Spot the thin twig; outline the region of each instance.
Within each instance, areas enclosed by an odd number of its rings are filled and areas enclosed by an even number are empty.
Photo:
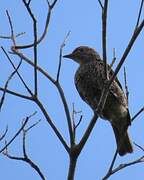
[[[18,71],[17,71],[15,66],[11,59],[6,51],[2,46],[1,48],[2,50],[6,56],[10,63],[14,69],[15,71],[16,69],[16,72],[20,79],[26,89],[30,94],[32,97],[33,95],[33,94],[27,85]]]
[[[16,44],[15,39],[14,31],[11,18],[7,9],[6,12],[9,22],[11,31],[11,39],[15,47]]]
[[[73,104],[72,108],[73,106],[72,111],[72,127],[74,136],[74,140],[76,136],[76,130],[80,124],[82,120],[83,116],[81,115],[79,120],[76,124],[75,121],[75,115],[76,115],[82,112],[83,111],[76,111],[75,109],[74,102]]]
[[[127,100],[127,105],[129,101],[129,93],[127,79],[126,68],[124,66],[124,76],[125,88]]]
[[[9,145],[10,145],[21,132],[28,122],[31,117],[35,115],[36,112],[31,115],[27,117],[26,118],[23,124],[20,128],[11,139],[0,151],[1,154]]]
[[[138,15],[138,17],[135,29],[137,29],[137,28],[139,25],[141,15],[143,7],[144,1],[144,0],[142,0],[141,3]]]
[[[53,4],[51,6],[48,1],[48,0],[47,1],[48,6],[49,10],[48,8],[48,12],[47,16],[44,30],[40,38],[38,39],[37,40],[37,44],[36,42],[37,45],[41,43],[41,42],[45,37],[47,33],[50,20],[51,14],[51,12],[55,5],[57,1],[58,0],[55,0]],[[34,43],[33,43],[26,45],[22,45],[12,46],[11,50],[12,48],[12,50],[21,49],[30,48],[34,46]]]
[[[22,132],[23,130],[23,157],[11,156],[8,152],[8,147],[6,142],[6,146],[5,144],[6,148],[4,152],[3,153],[4,155],[11,159],[15,160],[19,160],[23,161],[27,163],[38,173],[42,180],[45,180],[45,178],[39,167],[30,159],[26,151],[26,137],[27,133],[30,129],[38,124],[39,123],[37,123],[33,124],[33,125],[29,127],[25,130],[23,126]]]
[[[33,100],[33,98],[25,95],[21,94],[18,93],[4,88],[0,87],[0,91],[2,91],[10,94],[21,98],[29,100]]]
[[[12,40],[12,37],[10,36],[0,36],[1,39],[8,39]],[[17,34],[16,33],[15,38],[17,38],[25,34],[25,32],[22,32]]]
[[[7,125],[5,131],[0,137],[0,141],[2,141],[5,137],[8,131],[8,127]]]
[[[32,125],[26,129],[25,128],[26,133],[28,131],[37,125],[42,121],[40,120],[39,120]]]
[[[103,180],[107,180],[111,175],[127,167],[140,163],[144,162],[144,156],[141,156],[141,157],[135,160],[128,163],[121,164],[117,167],[111,171],[111,173],[106,176],[108,177],[104,177]]]
[[[110,68],[109,72],[110,72],[116,60],[116,55],[115,48],[113,48],[113,58],[111,64],[110,63]]]
[[[3,105],[6,94],[6,91],[8,87],[8,85],[13,76],[15,75],[19,68],[22,62],[22,59],[16,68],[11,74],[8,78],[5,84],[3,94],[0,101],[0,110],[1,112],[2,105]]]
[[[102,8],[102,11],[104,9],[103,5],[101,1],[102,0],[98,0],[99,3],[101,8]]]
[[[63,48],[64,48],[66,41],[68,38],[70,34],[70,31],[69,31],[64,39],[64,40],[60,47],[59,61],[59,62],[57,74],[57,80],[56,78],[57,83],[59,80],[61,67],[62,57]]]
[[[144,107],[143,107],[132,117],[131,122],[132,122],[144,111]]]
[[[113,167],[114,167],[114,164],[116,160],[118,154],[118,150],[117,149],[114,155],[109,169],[107,173],[103,179],[101,180],[104,180],[109,179],[107,178],[111,175]]]
[[[82,121],[83,115],[81,115],[79,120],[77,124],[75,126],[75,130],[76,130]]]
[[[136,143],[134,142],[133,142],[135,146],[136,146],[144,152],[144,148]]]

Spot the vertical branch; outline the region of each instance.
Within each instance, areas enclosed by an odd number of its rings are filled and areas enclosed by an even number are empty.
[[[109,79],[107,65],[107,44],[106,40],[107,36],[107,14],[108,4],[108,0],[105,0],[104,6],[102,10],[102,41],[103,51],[103,55],[104,67],[105,79]]]
[[[35,85],[34,90],[35,88],[34,93],[36,97],[38,93],[37,91],[39,90],[37,89],[38,87],[38,79],[37,66],[38,62],[37,64],[37,22],[35,18],[34,19],[33,21],[34,25],[33,23],[34,29],[34,87]]]
[[[38,81],[37,74],[37,21],[35,17],[30,8],[29,4],[24,0],[23,1],[23,2],[29,14],[32,19],[33,23],[33,27],[34,41],[34,47],[33,45],[34,53],[34,95],[37,96]]]
[[[127,79],[126,68],[124,66],[124,74],[125,88],[127,100],[127,105],[129,101],[129,93]]]

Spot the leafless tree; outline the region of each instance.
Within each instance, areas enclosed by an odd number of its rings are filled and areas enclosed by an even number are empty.
[[[100,114],[103,109],[110,87],[122,66],[126,60],[127,56],[131,50],[137,38],[140,34],[144,27],[144,20],[141,16],[143,7],[144,0],[141,0],[141,5],[138,14],[136,25],[132,35],[127,46],[122,55],[116,68],[113,76],[109,80],[107,65],[107,16],[109,0],[102,1],[98,0],[101,9],[102,15],[102,38],[103,56],[103,60],[105,64],[105,86],[102,93],[97,110],[98,113],[94,114],[90,121],[90,122],[79,142],[76,141],[76,134],[78,126],[82,123],[83,116],[81,115],[77,123],[75,121],[75,117],[79,112],[76,111],[73,104],[72,118],[70,112],[72,111],[69,109],[67,100],[64,92],[59,80],[60,78],[61,65],[64,45],[66,45],[66,41],[70,33],[69,31],[65,38],[60,47],[59,54],[59,62],[56,79],[54,78],[46,71],[38,65],[38,45],[43,42],[46,37],[48,30],[52,12],[54,11],[57,4],[59,0],[55,0],[51,3],[47,0],[46,1],[48,9],[47,16],[44,29],[42,35],[38,38],[38,30],[37,19],[33,12],[31,6],[32,0],[22,0],[23,4],[27,11],[28,15],[31,19],[33,23],[33,42],[25,45],[17,45],[16,40],[17,37],[24,35],[24,32],[16,34],[14,30],[14,25],[10,14],[8,10],[6,12],[10,27],[10,35],[1,35],[0,38],[12,41],[11,51],[7,51],[5,47],[1,47],[2,52],[13,68],[13,71],[10,75],[5,83],[4,87],[0,87],[2,94],[0,102],[0,111],[2,109],[5,99],[8,94],[33,102],[39,107],[51,129],[63,146],[66,152],[69,156],[68,180],[73,180],[74,178],[77,161],[96,123],[98,118],[98,114]],[[58,91],[60,97],[63,104],[65,114],[68,128],[69,138],[69,144],[58,129],[54,122],[52,118],[49,114],[43,103],[39,97],[39,88],[38,73],[41,73],[47,80],[53,84]],[[31,118],[36,114],[34,113],[23,120],[20,128],[9,141],[5,141],[5,145],[1,148],[0,152],[6,156],[11,159],[23,161],[29,164],[38,174],[43,180],[46,179],[42,171],[38,165],[32,161],[28,155],[26,148],[26,136],[29,131],[39,123],[39,121],[27,127],[26,126]],[[110,166],[107,173],[103,178],[103,180],[108,179],[112,175],[117,172],[129,166],[139,163],[144,162],[144,155],[130,162],[122,164],[114,168],[114,166],[117,156],[117,150],[116,150]],[[31,66],[34,71],[33,75],[34,83],[34,90],[31,89],[18,69],[22,66],[22,61]],[[23,138],[23,157],[13,156],[9,154],[8,148],[21,133]],[[26,95],[9,89],[8,86],[11,79],[16,75],[17,75],[28,93]],[[30,58],[21,50],[33,48],[33,58]],[[13,59],[14,56],[19,57],[20,61],[17,67]],[[7,134],[8,128],[6,130],[0,138],[1,142],[5,139]],[[132,118],[132,122],[142,111],[143,113],[144,108],[142,107],[138,113]],[[128,90],[126,76],[126,71],[125,74],[125,85],[128,98]],[[112,66],[116,58],[114,49],[114,55],[113,60],[111,66]],[[142,147],[137,144],[135,145],[144,151]]]

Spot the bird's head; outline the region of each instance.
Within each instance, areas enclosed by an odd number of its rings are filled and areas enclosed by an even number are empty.
[[[98,53],[92,48],[85,46],[79,46],[81,47],[76,48],[73,52],[67,55],[64,55],[63,57],[72,59],[73,60],[76,62],[81,65],[87,63],[91,61],[100,60],[100,57]]]

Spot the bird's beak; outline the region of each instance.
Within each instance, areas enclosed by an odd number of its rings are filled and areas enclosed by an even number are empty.
[[[69,55],[65,55],[62,57],[67,58],[72,58],[74,56],[71,54],[67,54]]]

